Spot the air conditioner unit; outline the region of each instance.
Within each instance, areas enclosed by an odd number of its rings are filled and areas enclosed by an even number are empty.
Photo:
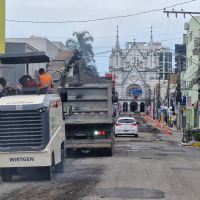
[[[189,23],[184,23],[184,30],[189,30]]]

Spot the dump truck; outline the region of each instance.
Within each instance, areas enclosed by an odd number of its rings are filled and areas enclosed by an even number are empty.
[[[62,60],[65,65],[62,71],[57,71],[58,75],[57,81],[60,95],[63,103],[63,114],[65,122],[65,137],[66,135],[65,147],[68,154],[73,150],[78,150],[87,152],[90,150],[97,150],[99,153],[112,156],[114,147],[114,126],[113,122],[114,116],[113,103],[117,101],[117,96],[114,89],[112,80],[108,80],[102,77],[100,77],[89,68],[88,67],[84,57],[82,56],[83,54],[77,50],[75,50],[73,55],[68,61]],[[73,76],[69,76],[69,71],[73,72]]]
[[[65,146],[68,152],[74,149],[79,150],[92,150],[94,149],[106,155],[110,156],[113,154],[114,144],[113,116],[112,99],[112,85],[110,82],[104,83],[94,83],[82,84],[78,85],[70,84],[66,85],[65,89],[67,90],[67,101],[63,102],[63,110],[65,118],[65,122],[66,140]]]
[[[0,102],[0,169],[2,181],[6,182],[11,181],[13,176],[23,169],[27,169],[38,168],[44,179],[52,180],[52,169],[55,168],[56,170],[61,172],[63,170],[65,153],[64,148],[65,135],[61,97],[57,94],[44,94],[38,93],[38,87],[30,87],[22,88],[19,93],[13,88],[5,87],[1,93]],[[46,56],[41,53],[36,53],[32,54],[28,53],[23,55],[11,55],[1,56],[0,59],[2,63],[9,64],[29,63],[44,62],[48,62],[49,60]]]

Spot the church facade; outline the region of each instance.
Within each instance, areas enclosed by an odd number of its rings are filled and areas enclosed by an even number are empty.
[[[110,56],[109,66],[109,70],[115,82],[115,88],[119,96],[119,108],[124,112],[132,112],[139,111],[144,112],[152,107],[151,104],[152,102],[156,102],[156,98],[160,98],[158,96],[158,92],[157,88],[160,83],[168,80],[168,74],[172,67],[172,54],[168,48],[164,48],[161,43],[153,41],[152,30],[151,31],[150,42],[136,42],[135,40],[132,42],[126,42],[124,50],[120,48],[119,42],[118,29],[117,32],[116,43],[114,47]]]

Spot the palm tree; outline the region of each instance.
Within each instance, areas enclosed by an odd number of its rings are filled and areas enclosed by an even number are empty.
[[[91,43],[93,42],[93,38],[89,33],[88,31],[83,31],[81,32],[74,32],[73,35],[74,39],[71,38],[66,41],[66,46],[70,49],[77,49],[82,52],[83,56],[84,56],[87,63],[91,63],[89,62],[94,61],[93,56],[94,55],[93,51],[93,47]]]
[[[96,66],[92,65],[87,65],[86,70],[88,70],[93,74],[96,76],[99,76]]]

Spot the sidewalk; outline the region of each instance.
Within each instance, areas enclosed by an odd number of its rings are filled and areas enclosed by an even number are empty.
[[[161,140],[165,141],[174,142],[175,142],[183,146],[189,146],[191,147],[200,149],[200,142],[198,141],[192,141],[188,143],[183,143],[182,140],[183,135],[182,130],[177,130],[177,128],[175,127],[169,127],[169,126],[165,124],[161,124],[158,120],[155,120],[148,116],[141,116],[144,120],[148,124],[160,130],[160,133],[157,135],[160,136]]]
[[[160,130],[161,132],[162,133],[158,134],[162,139],[162,140],[175,142],[180,143],[182,139],[182,132],[181,130],[177,130],[177,128],[175,127],[170,127],[166,125],[159,123],[158,120],[154,120],[151,118],[147,116],[148,117],[142,116],[143,118],[146,122],[147,123],[152,126]]]
[[[168,127],[171,128],[172,130],[172,131],[171,135],[169,135],[165,134],[163,130],[160,131],[162,131],[159,135],[161,136],[163,140],[168,141],[170,141],[180,143],[182,140],[182,132],[181,130],[177,130],[176,127],[172,127],[174,128]]]

